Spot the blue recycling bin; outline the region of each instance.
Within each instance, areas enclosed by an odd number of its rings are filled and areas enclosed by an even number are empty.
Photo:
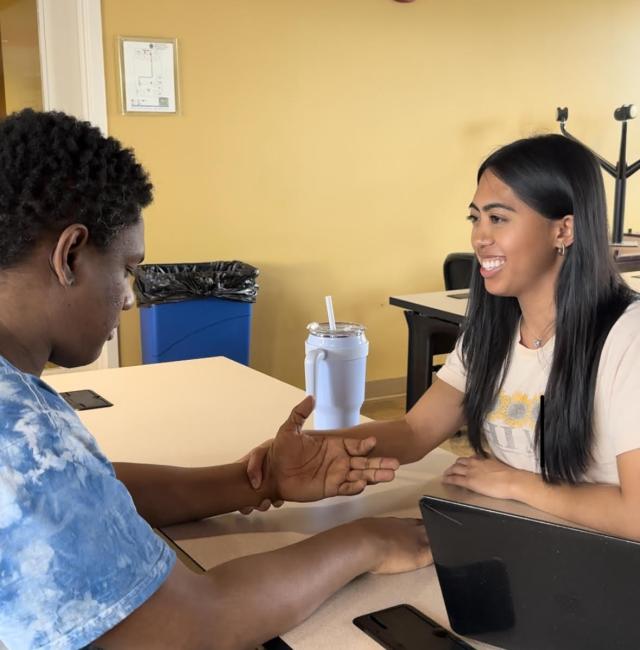
[[[217,356],[225,356],[244,365],[249,365],[250,342],[253,305],[259,288],[256,279],[260,271],[251,265],[238,261],[220,261],[216,262],[140,265],[136,270],[134,288],[140,311],[142,355],[144,364]]]
[[[245,365],[249,365],[250,341],[253,303],[240,302],[212,297],[194,299],[144,306],[140,308],[142,351],[143,364],[217,356],[224,356]]]

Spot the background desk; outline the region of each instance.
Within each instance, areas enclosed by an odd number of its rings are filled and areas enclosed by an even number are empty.
[[[46,380],[59,391],[91,388],[115,404],[110,408],[79,412],[80,416],[111,460],[197,466],[232,462],[275,432],[293,406],[304,396],[303,391],[223,358],[210,358],[198,360],[49,376]],[[370,487],[361,495],[351,498],[341,497],[312,504],[286,504],[282,509],[247,517],[234,513],[186,525],[175,526],[162,531],[200,566],[206,568],[249,553],[271,550],[299,540],[314,533],[361,516],[391,514],[419,517],[418,500],[425,482],[441,473],[454,457],[448,452],[437,450],[420,462],[402,467],[393,483]],[[435,569],[431,566],[419,571],[392,576],[362,576],[335,595],[304,623],[282,637],[296,650],[316,650],[345,648],[374,650],[380,647],[352,625],[351,618],[375,609],[407,601],[443,624],[448,624]],[[477,648],[491,648],[487,645],[475,643]]]
[[[617,246],[613,244],[608,245],[612,254],[618,271],[622,273],[629,272],[636,272],[640,271],[640,248],[638,245],[639,235],[627,234],[623,237],[623,241],[628,245],[624,246]]]
[[[408,327],[408,354],[406,387],[407,395],[406,406],[408,411],[430,385],[433,368],[432,362],[434,337],[443,332],[449,333],[452,327],[460,326],[464,318],[468,301],[464,298],[455,298],[451,296],[465,296],[468,291],[446,291],[393,296],[388,299],[391,305],[403,308]],[[623,279],[635,290],[640,292],[640,271],[622,273]]]
[[[406,384],[406,412],[411,409],[431,383],[433,368],[432,360],[435,353],[448,352],[466,313],[468,289],[463,291],[450,291],[394,296],[389,299],[391,305],[403,308],[408,331],[407,375]]]

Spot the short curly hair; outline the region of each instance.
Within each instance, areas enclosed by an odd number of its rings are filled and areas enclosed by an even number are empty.
[[[43,234],[59,232],[72,223],[82,223],[88,228],[90,241],[97,247],[105,249],[121,229],[138,221],[142,210],[152,201],[152,187],[146,171],[136,160],[132,150],[123,148],[117,139],[104,136],[97,127],[60,112],[38,112],[31,109],[25,109],[0,120],[0,268],[7,268],[23,260]]]

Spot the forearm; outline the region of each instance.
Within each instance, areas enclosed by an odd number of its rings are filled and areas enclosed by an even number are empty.
[[[214,648],[218,650],[237,650],[243,648],[254,648],[261,643],[292,628],[303,620],[335,591],[360,574],[377,568],[390,549],[385,520],[368,519],[347,524],[275,551],[236,559],[210,570],[207,575],[196,575],[177,562],[166,581],[151,598],[96,642],[96,646],[108,650],[137,650],[142,647],[160,650]]]
[[[368,520],[361,520],[325,532],[293,545],[268,553],[251,556],[232,561],[211,570],[209,575],[216,585],[216,592],[224,595],[224,602],[219,602],[217,607],[224,611],[225,629],[233,631],[235,636],[229,647],[253,647],[296,626],[306,618],[331,595],[358,575],[374,569],[382,554],[380,537],[368,531]]]
[[[418,436],[408,423],[405,418],[395,420],[385,421],[371,421],[349,428],[318,432],[323,434],[334,435],[345,438],[351,438],[364,439],[372,436],[376,438],[376,445],[371,455],[397,458],[401,464],[405,464],[417,461],[424,457],[435,445],[431,446],[423,439]]]
[[[265,499],[277,499],[268,476],[258,490],[253,490],[247,477],[246,462],[212,467],[193,468],[127,463],[114,463],[116,475],[125,485],[131,494],[138,511],[153,527],[160,527],[195,520],[237,510],[249,506],[257,506]]]
[[[580,484],[575,486],[546,484],[538,474],[519,470],[513,483],[512,498],[559,517],[578,524],[624,538],[640,540],[640,506],[635,499],[626,498],[620,487],[600,484]]]

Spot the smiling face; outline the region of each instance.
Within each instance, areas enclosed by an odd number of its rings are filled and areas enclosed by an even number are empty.
[[[571,242],[573,217],[569,215],[559,220],[547,219],[523,202],[508,186],[488,168],[481,177],[470,208],[469,220],[472,224],[471,242],[479,263],[486,290],[493,295],[515,297],[521,300],[531,297],[554,299],[556,281],[563,261],[557,250],[561,242],[568,246]]]
[[[131,285],[131,275],[144,256],[144,233],[142,219],[135,223],[122,229],[104,251],[78,239],[68,247],[65,264],[64,256],[57,258],[54,253],[53,262],[55,274],[67,283],[55,312],[55,336],[51,350],[50,361],[65,367],[76,367],[93,362],[100,354],[104,343],[112,338],[119,323],[121,311],[130,309],[134,304],[134,297]]]

